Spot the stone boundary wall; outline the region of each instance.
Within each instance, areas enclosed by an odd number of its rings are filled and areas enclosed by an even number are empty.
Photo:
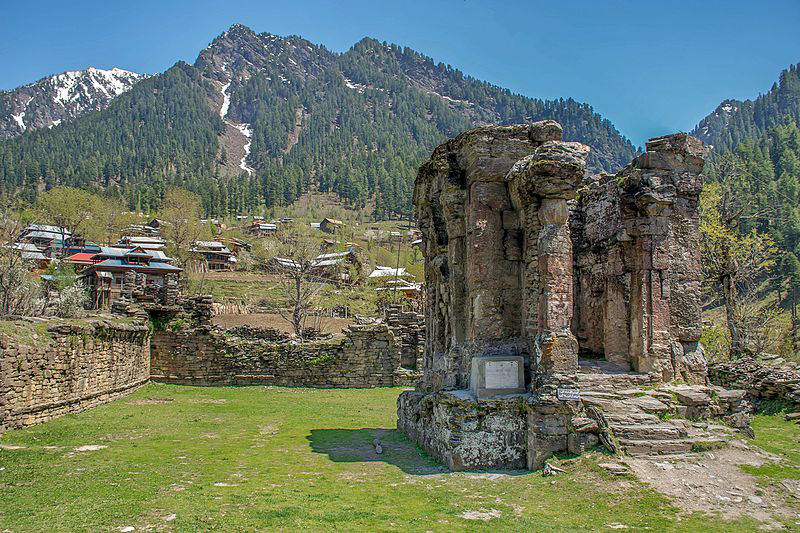
[[[784,400],[800,405],[800,369],[796,363],[787,363],[781,358],[765,361],[761,361],[750,358],[712,364],[708,369],[708,377],[710,382],[716,385],[728,388],[737,388],[746,390],[750,395],[758,400]]]
[[[263,340],[238,337],[218,328],[203,327],[176,332],[164,331],[154,333],[151,345],[151,379],[156,382],[187,385],[220,386],[263,385],[308,387],[359,388],[410,385],[416,376],[400,367],[401,351],[393,333],[386,324],[350,325],[343,337],[308,341],[301,345],[294,342],[267,342]]]
[[[32,346],[12,337],[0,334],[0,431],[34,425],[65,414],[75,413],[106,403],[131,392],[150,380],[150,354],[149,329],[143,324],[119,324],[102,320],[89,322],[82,326],[62,325],[50,326],[49,333],[52,339],[39,340]]]

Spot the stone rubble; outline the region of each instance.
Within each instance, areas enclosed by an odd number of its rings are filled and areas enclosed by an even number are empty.
[[[795,363],[789,363],[777,356],[757,358],[742,358],[738,360],[716,363],[709,367],[709,379],[712,383],[724,387],[732,387],[744,389],[757,401],[764,400],[781,400],[800,405],[800,366]]]

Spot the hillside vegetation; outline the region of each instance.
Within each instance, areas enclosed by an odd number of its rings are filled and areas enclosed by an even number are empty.
[[[410,211],[411,191],[417,168],[436,145],[470,127],[488,123],[519,123],[551,118],[563,123],[565,138],[591,145],[590,165],[596,170],[615,170],[628,162],[637,152],[631,143],[588,105],[569,99],[547,101],[524,97],[469,76],[410,49],[365,38],[343,54],[336,54],[301,38],[259,34],[236,24],[200,53],[194,65],[179,63],[165,72],[137,83],[130,91],[114,99],[104,111],[88,113],[60,126],[28,133],[0,143],[0,196],[20,196],[31,202],[40,191],[60,184],[94,189],[118,198],[134,210],[153,210],[169,186],[185,187],[202,195],[205,213],[222,216],[290,204],[308,189],[335,192],[357,209],[372,204],[377,218]],[[241,162],[231,160],[221,141],[227,122],[248,135],[230,132],[237,144],[251,150]]]

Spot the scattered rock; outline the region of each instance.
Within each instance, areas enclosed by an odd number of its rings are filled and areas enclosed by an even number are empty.
[[[607,471],[612,474],[617,475],[622,475],[628,473],[628,468],[625,466],[618,463],[601,463],[597,466],[599,466]]]
[[[108,448],[108,446],[106,445],[86,445],[75,448],[74,451],[79,452],[97,451],[99,450]]]
[[[482,509],[478,510],[472,511],[467,511],[461,514],[460,516],[465,519],[470,520],[475,520],[488,521],[493,519],[498,518],[502,515],[501,511],[494,509]]]
[[[547,477],[555,475],[559,473],[565,473],[565,470],[556,467],[551,465],[550,463],[546,463],[543,470],[543,477]]]

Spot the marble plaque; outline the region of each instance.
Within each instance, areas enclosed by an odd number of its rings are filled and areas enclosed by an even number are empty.
[[[559,388],[557,391],[557,396],[559,400],[566,401],[580,401],[580,389],[563,389]]]
[[[518,378],[519,369],[517,361],[487,361],[485,364],[485,388],[490,389],[514,389],[519,387]]]

